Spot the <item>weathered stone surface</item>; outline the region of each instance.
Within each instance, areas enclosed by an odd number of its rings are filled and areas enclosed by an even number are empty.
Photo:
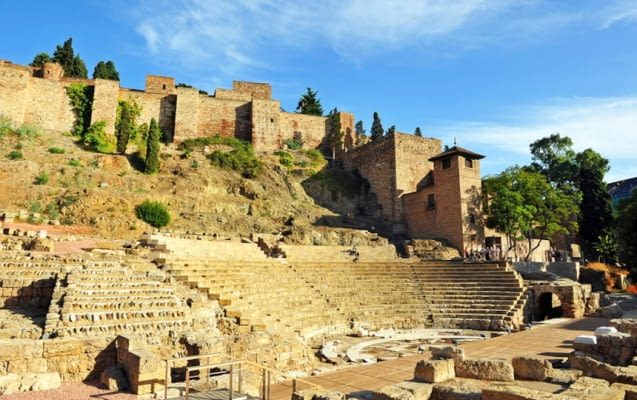
[[[402,381],[395,385],[410,392],[413,394],[415,400],[429,400],[434,384],[425,383],[410,381]]]
[[[129,390],[130,386],[124,370],[120,364],[116,366],[111,366],[105,369],[100,375],[100,382],[104,385],[110,390],[115,391],[120,391]]]
[[[442,382],[455,377],[454,366],[454,360],[450,359],[445,359],[441,360],[422,360],[418,362],[415,368],[414,375],[415,380],[430,383]]]
[[[345,395],[339,392],[330,391],[319,387],[312,388],[298,391],[292,394],[292,400],[341,400],[345,399]]]
[[[637,366],[619,367],[604,363],[587,356],[579,352],[572,352],[569,356],[569,360],[572,367],[583,371],[584,375],[602,379],[611,383],[617,382],[629,384],[633,385],[637,384]]]
[[[415,396],[410,392],[396,385],[390,385],[383,387],[376,392],[374,391],[373,400],[415,400]]]
[[[572,368],[568,369],[557,368],[559,369],[553,369],[550,379],[551,382],[561,384],[570,384],[575,381],[584,374],[582,370]]]
[[[6,395],[19,392],[20,388],[21,377],[19,375],[11,373],[0,377],[0,395]]]
[[[515,379],[534,380],[542,381],[552,376],[553,370],[552,364],[548,360],[530,357],[521,356],[519,357],[514,357],[511,362],[514,370]]]
[[[41,358],[43,354],[43,341],[13,339],[9,340],[0,340],[0,361],[10,361],[16,359],[16,357],[28,359]]]
[[[555,397],[550,393],[538,390],[534,390],[510,383],[499,383],[499,382],[491,385],[483,390],[482,391],[482,400],[551,400]]]
[[[51,373],[39,374],[28,374],[23,376],[21,384],[21,391],[25,392],[28,391],[38,391],[45,390],[56,389],[60,387],[62,382],[60,374],[56,372]]]
[[[625,392],[625,400],[637,400],[637,385],[631,385],[619,383],[614,383],[610,385],[610,388],[622,390]]]
[[[568,399],[595,400],[623,400],[625,396],[625,392],[623,390],[615,388],[610,388],[608,382],[604,380],[587,377],[581,377],[568,388],[560,394],[558,398]]]
[[[488,386],[487,382],[476,380],[461,380],[455,379],[440,383],[435,384],[430,397],[430,400],[481,400],[482,397],[481,392]]]
[[[428,347],[428,348],[434,358],[457,359],[455,358],[463,359],[465,356],[464,349],[460,347],[453,346],[447,345],[432,345]]]
[[[513,366],[510,361],[502,359],[465,359],[463,360],[456,360],[455,365],[455,374],[457,377],[496,381],[514,381],[514,371]]]

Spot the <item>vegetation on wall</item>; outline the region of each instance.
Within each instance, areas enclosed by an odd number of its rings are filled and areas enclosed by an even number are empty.
[[[145,164],[144,172],[148,174],[153,174],[158,172],[159,168],[159,157],[160,147],[161,131],[158,125],[156,120],[152,117],[150,124],[147,141]]]
[[[115,152],[116,148],[116,140],[114,136],[110,135],[105,131],[106,123],[105,121],[97,121],[89,127],[84,135],[83,140],[84,145],[90,150],[101,153],[105,153],[109,154]]]
[[[236,171],[246,178],[253,178],[258,176],[262,167],[262,163],[256,156],[250,143],[234,138],[225,138],[218,135],[213,137],[204,137],[189,139],[182,142],[178,147],[183,150],[185,156],[197,148],[203,148],[204,146],[217,147],[207,157],[213,165],[225,169]],[[218,147],[225,147],[222,150]]]
[[[160,228],[168,225],[171,219],[170,213],[162,203],[150,200],[146,200],[135,207],[136,216],[140,219],[148,223],[153,227]]]
[[[72,134],[76,136],[84,137],[90,123],[93,97],[93,87],[91,86],[79,83],[72,83],[66,87],[66,92],[76,117]]]
[[[115,125],[115,135],[117,139],[117,152],[121,154],[125,154],[128,143],[137,139],[139,135],[139,129],[136,124],[137,119],[141,113],[142,107],[132,99],[127,100],[119,100]]]

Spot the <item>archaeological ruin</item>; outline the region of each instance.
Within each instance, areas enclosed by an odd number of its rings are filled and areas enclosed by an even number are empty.
[[[622,284],[592,287],[601,279],[575,261],[549,259],[547,244],[542,244],[532,260],[521,262],[504,258],[505,237],[484,227],[480,191],[480,162],[485,156],[459,146],[444,147],[441,141],[397,132],[370,143],[355,139],[353,114],[341,112],[339,116],[345,137],[333,163],[355,173],[368,184],[377,207],[374,212],[388,225],[388,231],[358,229],[354,240],[341,243],[342,235],[321,245],[285,242],[281,232],[258,232],[242,236],[151,228],[133,240],[106,240],[48,225],[25,224],[39,211],[8,209],[0,211],[0,395],[59,387],[62,382],[98,381],[112,392],[127,391],[144,398],[179,398],[190,392],[216,390],[229,398],[300,399],[306,400],[360,398],[383,400],[470,399],[637,399],[637,319],[622,318],[622,308],[608,292],[625,284],[625,277],[604,275],[604,283],[616,280]],[[284,148],[287,139],[298,139],[309,149],[327,149],[328,118],[284,112],[268,84],[236,81],[231,89],[217,89],[213,95],[202,94],[196,88],[177,87],[173,78],[147,75],[145,90],[121,88],[117,81],[65,79],[59,66],[48,62],[40,70],[0,60],[0,114],[19,124],[32,124],[54,133],[71,131],[76,117],[64,89],[73,82],[89,86],[92,92],[91,122],[105,121],[109,133],[113,134],[118,100],[133,99],[142,106],[141,120],[157,119],[170,142],[215,135],[245,140],[264,156]],[[563,345],[568,357],[465,358],[463,343],[523,334],[546,322],[593,316],[609,322],[605,329],[569,339]],[[308,382],[311,375],[410,355],[423,358],[413,365],[413,379],[361,394],[340,392]],[[390,337],[400,349],[370,350],[371,344],[381,345]],[[245,202],[245,217],[249,220],[259,213]],[[177,167],[169,173],[175,181],[188,173]],[[133,172],[118,165],[118,180]],[[259,194],[245,194],[245,186],[236,185],[244,200]],[[367,210],[333,218],[353,219]],[[286,389],[285,395],[273,395],[278,384]],[[281,219],[283,227],[291,224],[292,216]],[[86,193],[96,190],[86,184],[81,190]],[[201,184],[200,191],[214,190]]]

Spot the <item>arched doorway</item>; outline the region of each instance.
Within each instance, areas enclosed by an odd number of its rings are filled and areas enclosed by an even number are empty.
[[[538,298],[536,304],[536,308],[534,311],[534,321],[542,321],[548,319],[554,318],[558,318],[563,316],[563,310],[559,298],[554,294],[550,292],[543,292]]]

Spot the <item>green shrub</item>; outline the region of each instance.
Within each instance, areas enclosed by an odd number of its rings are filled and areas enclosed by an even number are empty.
[[[41,203],[37,200],[34,200],[29,203],[28,211],[32,213],[39,213],[42,211],[42,207]]]
[[[325,158],[323,154],[320,150],[316,149],[310,149],[303,152],[311,161],[311,165],[314,166],[318,166],[323,164],[326,162]]]
[[[11,119],[8,117],[0,114],[0,138],[5,136],[13,131],[13,125]]]
[[[48,173],[44,172],[42,172],[37,176],[35,177],[34,182],[35,185],[43,185],[49,182],[49,177]]]
[[[19,160],[24,159],[23,153],[19,150],[14,150],[9,153],[8,153],[6,157],[11,160]]]
[[[80,167],[81,165],[81,164],[80,160],[75,159],[71,159],[70,161],[69,159],[68,165],[71,166],[76,167]]]
[[[303,145],[302,141],[301,141],[297,139],[287,139],[284,143],[287,148],[291,150],[299,150],[301,149]]]
[[[58,210],[56,202],[52,201],[47,204],[45,212],[49,217],[51,219],[57,219],[59,216],[59,210]]]
[[[146,200],[140,204],[135,207],[135,211],[138,218],[150,224],[151,226],[159,228],[165,226],[169,223],[171,218],[169,213],[166,207],[162,203]]]
[[[102,153],[113,153],[116,148],[116,140],[114,136],[110,135],[105,132],[106,122],[104,121],[95,121],[87,130],[82,141],[87,147],[88,149]]]
[[[40,128],[32,125],[22,125],[14,132],[16,133],[18,137],[25,137],[34,138],[40,136]]]
[[[198,168],[199,168],[199,164],[198,162],[193,160],[191,164],[191,168],[195,169]]]
[[[292,155],[289,153],[285,151],[277,151],[275,154],[279,156],[279,163],[287,168],[288,170],[292,168],[294,164],[294,160]]]
[[[52,147],[48,149],[48,152],[52,154],[63,154],[65,153],[65,149],[60,148],[56,147]]]

